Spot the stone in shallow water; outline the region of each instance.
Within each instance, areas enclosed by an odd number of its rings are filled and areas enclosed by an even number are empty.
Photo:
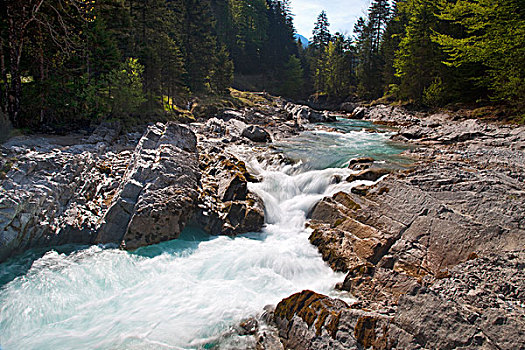
[[[242,136],[245,137],[254,142],[271,142],[271,137],[269,133],[264,129],[258,126],[257,126],[251,125],[253,126],[249,126],[242,131]]]
[[[383,176],[388,174],[389,172],[388,170],[384,169],[377,168],[374,168],[370,169],[364,170],[356,174],[353,174],[349,176],[346,180],[347,182],[351,182],[361,180],[372,181],[376,181]]]

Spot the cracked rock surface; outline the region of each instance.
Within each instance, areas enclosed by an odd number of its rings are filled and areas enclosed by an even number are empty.
[[[353,116],[385,124],[402,126],[393,138],[417,146],[405,152],[416,161],[412,169],[388,175],[371,186],[360,186],[347,193],[338,193],[319,202],[310,214],[311,241],[334,270],[347,273],[345,280],[337,285],[338,290],[357,300],[349,306],[337,300],[306,291],[283,300],[277,307],[274,318],[282,343],[294,349],[522,349],[525,342],[525,240],[525,128],[491,124],[445,114],[429,115],[408,112],[397,106],[357,107]],[[338,320],[326,324],[326,314]]]

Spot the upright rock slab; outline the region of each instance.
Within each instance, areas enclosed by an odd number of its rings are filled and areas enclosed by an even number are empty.
[[[126,249],[135,249],[139,247],[178,238],[192,214],[197,200],[200,176],[198,164],[197,143],[195,134],[187,128],[174,123],[163,124],[159,123],[148,128],[135,150],[132,162],[116,195],[100,229],[96,238],[96,243],[119,243]]]

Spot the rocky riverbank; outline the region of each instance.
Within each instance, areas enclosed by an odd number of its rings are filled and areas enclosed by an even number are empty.
[[[267,103],[240,110],[223,110],[213,117],[188,126],[171,123],[159,123],[131,132],[123,132],[119,123],[104,123],[93,131],[63,136],[41,135],[16,137],[2,144],[0,162],[0,261],[31,248],[55,246],[65,244],[115,244],[128,250],[177,238],[187,224],[192,224],[213,235],[221,234],[232,235],[260,231],[264,223],[264,207],[261,200],[248,190],[248,182],[259,181],[247,172],[246,165],[226,148],[233,145],[262,146],[261,150],[275,139],[281,139],[298,133],[311,121],[332,120],[329,115],[314,111],[307,107],[296,106],[272,97],[267,97]]]
[[[357,300],[352,305],[306,290],[280,302],[271,318],[286,349],[521,349],[525,343],[525,215],[525,128],[491,124],[447,114],[430,115],[411,113],[397,107],[379,106],[371,108],[357,108],[353,117],[401,127],[393,138],[418,146],[405,153],[417,161],[412,169],[386,176],[372,186],[354,188],[351,193],[339,193],[318,203],[312,212],[310,225],[313,231],[310,239],[333,269],[347,273],[346,278],[336,288]],[[373,166],[372,160],[355,161],[353,166]]]
[[[348,166],[356,172],[346,178],[333,178],[334,182],[377,181],[373,186],[355,186],[349,193],[341,192],[321,200],[309,213],[310,240],[333,270],[347,274],[336,287],[344,302],[309,290],[298,293],[265,310],[262,321],[248,320],[239,326],[238,334],[253,336],[258,349],[454,349],[521,349],[525,340],[525,246],[525,128],[489,124],[457,115],[412,113],[401,108],[388,106],[364,107],[347,106],[349,110],[340,114],[398,128],[392,138],[414,146],[404,153],[415,161],[411,169],[395,171],[381,168],[381,162],[371,158],[354,159]],[[261,180],[249,172],[239,149],[245,149],[265,157],[278,157],[277,153],[269,152],[272,143],[296,135],[316,122],[334,121],[334,113],[321,112],[268,96],[266,103],[238,110],[226,110],[187,126],[173,123],[150,125],[134,132],[122,131],[119,124],[104,123],[92,132],[65,136],[42,135],[13,138],[2,145],[0,161],[0,261],[33,247],[50,247],[63,244],[113,244],[127,250],[178,238],[185,226],[193,225],[212,235],[222,234],[232,236],[262,229],[265,215],[263,201],[249,189],[251,184]]]

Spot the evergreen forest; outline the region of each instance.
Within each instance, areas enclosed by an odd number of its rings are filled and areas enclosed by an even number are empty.
[[[362,100],[404,103],[424,108],[435,108],[452,104],[503,105],[516,116],[523,118],[525,103],[525,15],[522,0],[372,0],[367,14],[359,18],[351,35],[330,32],[329,13],[320,12],[308,47],[302,47],[294,36],[293,14],[288,0],[3,0],[0,6],[0,95],[1,117],[17,128],[43,129],[66,125],[80,126],[107,118],[178,114],[190,109],[197,98],[229,95],[229,88],[263,91],[294,99],[341,102]]]

